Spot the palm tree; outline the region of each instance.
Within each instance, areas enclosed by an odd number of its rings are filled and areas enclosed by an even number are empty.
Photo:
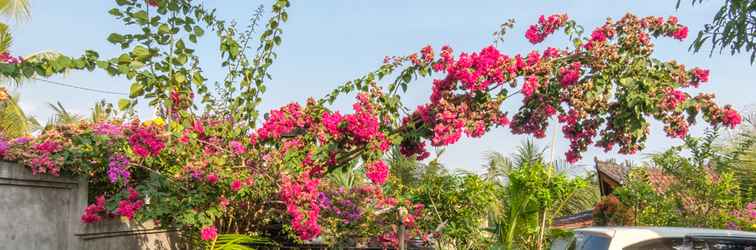
[[[23,20],[29,18],[31,14],[30,2],[27,0],[0,0],[0,15],[16,20]]]
[[[57,102],[56,104],[48,103],[49,107],[53,109],[55,113],[48,123],[48,125],[65,125],[77,123],[83,120],[85,118],[78,114],[72,113],[65,109],[61,103]]]
[[[5,100],[0,102],[0,138],[14,138],[24,136],[39,128],[39,123],[32,117],[27,116],[23,111],[18,104],[19,98],[18,96],[7,96]]]
[[[543,249],[546,235],[550,230],[550,224],[554,217],[568,213],[583,211],[592,207],[598,199],[598,193],[595,185],[589,186],[583,178],[569,178],[565,172],[568,168],[564,162],[546,162],[543,157],[545,150],[539,148],[532,140],[528,140],[519,147],[516,153],[509,157],[495,152],[486,153],[486,159],[488,164],[485,168],[484,178],[497,182],[505,191],[501,194],[499,203],[493,208],[489,217],[489,230],[493,233],[496,244],[491,248],[496,249],[512,249],[518,245],[527,246]]]

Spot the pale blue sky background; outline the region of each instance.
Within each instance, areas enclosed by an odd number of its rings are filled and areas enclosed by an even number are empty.
[[[439,47],[448,43],[456,52],[477,50],[491,43],[493,31],[508,18],[516,18],[517,24],[499,48],[507,53],[524,53],[547,46],[566,47],[561,36],[550,37],[544,44],[534,47],[524,39],[524,30],[542,14],[564,12],[590,30],[608,17],[619,18],[629,11],[638,15],[677,15],[683,24],[689,25],[691,37],[710,20],[722,1],[709,1],[691,8],[687,3],[679,10],[674,10],[675,1],[442,1],[419,0],[407,1],[359,1],[355,0],[301,1],[294,0],[289,12],[289,22],[284,25],[283,45],[279,50],[279,59],[272,68],[273,80],[269,82],[262,109],[266,111],[292,101],[302,101],[311,96],[320,97],[344,81],[375,69],[386,55],[404,55],[418,50],[428,44]],[[70,55],[80,55],[86,48],[100,51],[103,58],[118,55],[119,49],[104,40],[110,33],[123,27],[106,13],[114,5],[114,1],[80,1],[32,0],[32,20],[14,26],[15,42],[12,48],[14,54],[24,55],[37,51],[51,49]],[[749,65],[747,56],[715,55],[709,58],[707,53],[693,54],[687,51],[691,38],[683,43],[666,39],[657,41],[656,57],[663,59],[675,58],[685,64],[711,68],[711,82],[696,91],[716,92],[720,104],[729,103],[741,109],[756,103],[755,67]],[[23,109],[44,121],[52,114],[46,103],[59,101],[72,111],[88,115],[92,104],[101,98],[116,103],[119,96],[94,93],[31,81],[19,89]],[[527,137],[511,135],[508,129],[498,129],[479,139],[464,139],[447,149],[441,160],[450,167],[478,171],[483,161],[483,153],[494,150],[506,153],[512,152]],[[64,78],[57,77],[52,79],[82,86],[127,93],[129,85],[125,79],[112,78],[101,72],[74,72]],[[661,150],[680,141],[667,138],[657,122],[647,145],[647,149],[635,156],[623,157],[592,147],[580,164],[592,165],[594,156],[603,159],[615,157],[637,161],[644,159],[644,154]],[[258,4],[264,4],[267,10],[272,1],[228,1],[204,1],[217,9],[220,17],[238,20],[242,28]],[[212,81],[220,79],[223,73],[217,65],[217,40],[206,38],[201,41],[199,52]],[[425,79],[415,84],[405,100],[410,107],[427,101],[430,91],[430,79]],[[556,139],[556,156],[560,158],[567,148],[565,139]],[[348,111],[351,98],[337,103],[336,108]],[[542,145],[551,145],[552,126],[549,137],[537,142]],[[151,117],[149,108],[140,107],[142,117]],[[700,122],[692,131],[699,135],[705,126]],[[520,101],[514,98],[508,106],[512,112]]]

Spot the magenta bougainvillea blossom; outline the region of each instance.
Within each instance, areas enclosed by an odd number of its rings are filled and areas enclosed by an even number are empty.
[[[201,229],[201,239],[205,241],[211,241],[216,239],[218,234],[217,229],[215,226],[208,226]]]
[[[130,187],[127,189],[128,195],[127,199],[120,200],[118,204],[118,207],[115,212],[119,215],[123,216],[129,219],[129,220],[133,219],[134,215],[141,209],[144,204],[143,200],[139,199],[139,194],[134,188]]]
[[[120,180],[124,182],[128,182],[130,175],[128,168],[130,161],[125,155],[121,154],[117,154],[110,157],[108,165],[108,177],[111,183],[115,183]]]
[[[384,161],[377,161],[366,165],[366,176],[374,183],[380,185],[384,184],[388,178],[389,173],[389,169]]]
[[[16,57],[7,52],[2,52],[4,53],[0,53],[0,62],[1,62],[9,64],[18,64],[23,62],[24,60],[21,56]]]
[[[152,126],[143,126],[136,124],[138,125],[133,125],[132,132],[128,140],[134,153],[142,157],[157,156],[165,146],[164,142],[160,139],[158,134],[156,128]]]
[[[97,222],[102,220],[101,213],[105,211],[105,197],[102,195],[97,197],[95,203],[89,205],[85,208],[84,213],[81,217],[81,221],[84,223],[92,223]]]

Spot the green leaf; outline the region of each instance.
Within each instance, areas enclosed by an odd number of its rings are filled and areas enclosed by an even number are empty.
[[[174,75],[174,79],[177,83],[182,84],[186,82],[187,80],[186,76],[183,74],[179,74],[181,73]]]
[[[200,37],[204,35],[204,31],[201,27],[197,26],[194,26],[194,35],[197,35],[195,36]]]
[[[107,40],[111,43],[116,44],[121,43],[124,41],[124,37],[121,35],[116,33],[112,33],[108,36]]]
[[[168,25],[164,23],[159,26],[158,31],[159,34],[166,34],[170,33],[170,29],[169,25]]]
[[[130,100],[126,99],[120,99],[118,102],[118,106],[121,111],[125,110],[129,108],[131,104]]]
[[[142,10],[133,14],[133,17],[136,18],[139,23],[146,23],[148,20],[148,15],[146,11]]]
[[[114,8],[112,9],[108,12],[108,13],[114,16],[120,17],[123,16],[123,15],[119,9],[115,8]]]
[[[133,98],[137,97],[143,94],[143,90],[142,86],[143,85],[138,82],[133,82],[130,88],[130,97]]]
[[[132,53],[139,59],[146,59],[150,54],[149,50],[145,47],[141,45],[139,45],[134,48]]]

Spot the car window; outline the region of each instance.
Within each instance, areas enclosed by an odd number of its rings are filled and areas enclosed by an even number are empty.
[[[683,246],[683,238],[661,238],[657,239],[649,240],[637,243],[624,248],[622,250],[681,250]]]
[[[692,249],[699,250],[697,249],[714,250],[756,250],[756,239],[752,238],[724,237],[686,237],[686,243],[691,247],[688,249]]]
[[[576,240],[573,245],[572,245],[567,249],[584,250],[607,250],[609,246],[611,239],[607,237],[595,235],[587,234],[576,234]]]
[[[686,239],[678,238],[663,238],[640,242],[624,248],[622,250],[703,250],[756,250],[756,240],[750,240],[727,238],[690,238]]]

